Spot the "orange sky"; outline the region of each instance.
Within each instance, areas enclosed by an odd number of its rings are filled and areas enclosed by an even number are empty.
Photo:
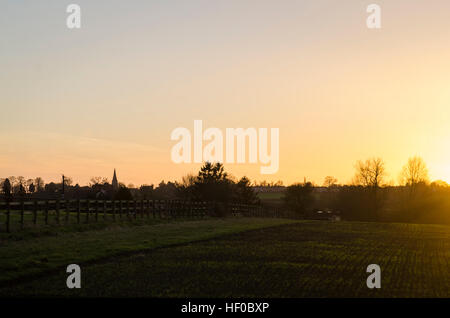
[[[46,181],[57,180],[62,172],[81,184],[86,184],[92,176],[112,177],[113,168],[117,168],[119,180],[127,184],[157,183],[161,180],[179,180],[183,174],[197,171],[199,164],[173,164],[169,154],[175,142],[170,140],[171,131],[179,126],[193,130],[193,120],[203,120],[204,127],[231,128],[237,127],[280,128],[280,167],[276,175],[260,175],[260,164],[226,165],[227,170],[238,177],[246,175],[255,180],[283,181],[287,184],[307,178],[321,184],[325,176],[333,175],[342,183],[350,181],[354,173],[355,161],[373,156],[382,157],[386,162],[390,180],[395,180],[408,157],[419,155],[427,162],[431,178],[450,181],[450,92],[448,88],[450,69],[450,38],[449,1],[378,1],[382,9],[382,30],[368,30],[365,24],[367,2],[354,0],[343,4],[336,1],[193,1],[188,3],[167,0],[161,3],[134,1],[133,5],[118,1],[77,1],[82,9],[82,29],[69,31],[65,25],[65,6],[70,3],[46,1],[25,5],[14,2],[3,4],[0,13],[0,37],[5,45],[0,51],[1,116],[0,121],[0,177],[21,175],[27,178],[42,176]]]

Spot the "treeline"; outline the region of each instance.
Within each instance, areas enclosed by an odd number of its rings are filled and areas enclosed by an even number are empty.
[[[44,184],[42,178],[30,179],[26,181],[21,177],[12,177],[0,180],[0,184],[4,198],[8,200],[45,199],[94,199],[117,200],[165,200],[174,199],[200,201],[213,201],[223,205],[228,203],[259,204],[259,200],[253,189],[250,181],[246,176],[238,180],[225,172],[223,164],[206,162],[200,169],[197,175],[185,175],[180,182],[161,182],[156,188],[152,185],[143,185],[136,189],[133,185],[125,186],[122,182],[116,190],[107,178],[97,177],[92,177],[89,186],[72,185],[72,178],[63,177],[61,183],[52,183]]]
[[[2,196],[7,200],[46,199],[95,199],[118,200],[169,200],[173,199],[216,202],[218,212],[229,203],[256,204],[261,203],[255,189],[264,197],[266,190],[276,192],[283,191],[282,200],[263,200],[262,204],[275,204],[280,208],[294,212],[300,217],[315,215],[319,210],[340,215],[345,220],[373,221],[432,223],[450,223],[450,187],[443,181],[430,182],[425,162],[418,156],[409,159],[399,175],[398,187],[386,182],[388,176],[383,159],[373,158],[363,161],[358,161],[355,167],[355,175],[350,185],[339,185],[337,179],[331,176],[326,177],[322,187],[317,186],[310,182],[296,183],[286,187],[282,186],[282,182],[252,184],[247,177],[237,179],[227,173],[221,163],[205,163],[196,175],[187,175],[177,182],[162,182],[158,185],[143,185],[138,188],[121,184],[116,189],[106,178],[98,177],[92,178],[89,186],[72,185],[72,178],[64,177],[60,183],[52,183],[45,184],[42,178],[30,179],[12,177],[0,180]]]
[[[340,214],[342,218],[347,220],[370,221],[427,223],[443,223],[450,224],[450,188],[448,184],[442,181],[430,182],[425,162],[419,157],[414,157],[409,159],[399,175],[399,186],[394,186],[386,183],[387,175],[384,161],[379,157],[357,162],[355,175],[350,185],[339,185],[334,177],[326,177],[323,187],[319,188],[314,186],[311,182],[306,182],[294,184],[286,188],[284,199],[285,206],[301,215],[313,215],[319,211],[327,211]]]

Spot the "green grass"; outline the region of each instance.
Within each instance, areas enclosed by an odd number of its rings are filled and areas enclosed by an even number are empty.
[[[274,206],[283,206],[284,202],[284,192],[261,192],[257,193],[258,197],[264,204]]]
[[[73,263],[82,264],[114,257],[118,255],[157,248],[170,245],[208,239],[216,236],[264,227],[285,224],[293,221],[278,219],[236,218],[228,219],[213,219],[184,221],[180,220],[159,220],[157,225],[144,223],[138,224],[127,223],[111,224],[96,224],[73,227],[54,227],[49,229],[50,233],[39,233],[34,237],[25,233],[5,235],[0,242],[0,284],[5,284],[19,279],[62,270],[64,272],[67,265]]]
[[[282,200],[284,196],[284,192],[260,192],[256,195],[262,200]]]
[[[430,297],[450,297],[450,227],[433,225],[397,224],[306,221],[298,223],[249,231],[214,239],[120,257],[82,267],[82,289],[70,290],[65,287],[66,275],[62,267],[60,273],[27,283],[0,290],[1,295],[81,296],[96,297],[110,296],[117,297]],[[179,225],[172,224],[158,232],[168,239],[167,243],[193,240],[186,237],[188,232],[200,239],[199,232],[212,231],[222,222],[226,225],[228,221],[212,221],[203,227],[201,222],[191,222],[181,229]],[[370,290],[366,286],[366,266],[373,263],[379,264],[381,268],[381,289]],[[138,234],[129,245],[139,244]],[[237,222],[222,233],[231,233]],[[167,231],[178,236],[169,240]],[[240,229],[249,228],[249,224],[242,224]],[[75,261],[84,254],[77,254]]]
[[[275,227],[267,226],[283,224],[283,220],[251,219],[230,219],[201,221],[145,226],[121,230],[95,232],[61,238],[44,239],[40,242],[32,242],[31,246],[20,242],[0,248],[3,257],[1,272],[5,278],[5,259],[12,263],[17,260],[22,271],[27,267],[42,265],[42,256],[47,258],[46,264],[58,265],[59,272],[42,278],[0,289],[0,295],[44,296],[133,297],[450,297],[450,226],[345,222],[302,221]],[[82,289],[70,290],[65,286],[65,265],[95,259],[102,255],[141,250],[130,255],[111,258],[82,266]],[[366,266],[373,263],[379,264],[381,268],[382,288],[371,290],[366,287]],[[182,245],[150,250],[155,247],[167,246],[174,243],[186,243]]]
[[[4,231],[0,232],[0,244],[5,241],[12,240],[20,240],[45,236],[55,236],[70,232],[80,232],[105,229],[110,228],[124,227],[138,225],[152,225],[177,221],[196,220],[202,219],[201,217],[191,218],[172,218],[165,216],[161,218],[158,216],[141,217],[140,215],[135,218],[132,215],[128,216],[124,214],[122,217],[117,216],[115,222],[110,214],[104,219],[102,214],[98,216],[97,222],[93,213],[89,218],[89,222],[86,222],[86,213],[80,215],[80,223],[76,223],[76,213],[71,213],[69,217],[69,222],[66,222],[61,216],[59,225],[56,221],[56,213],[50,210],[48,218],[48,226],[43,221],[39,222],[35,225],[26,222],[23,228],[20,227],[20,215],[11,215],[11,232],[8,233]],[[0,223],[4,227],[4,224]]]
[[[20,211],[16,210],[10,210],[10,232],[15,232],[23,230],[21,229],[33,230],[41,228],[47,228],[53,226],[58,226],[62,225],[66,226],[77,225],[77,212],[71,212],[67,213],[63,208],[59,213],[59,224],[56,210],[48,210],[47,225],[45,223],[45,212],[41,210],[38,211],[36,215],[36,224],[33,223],[33,213],[30,211],[25,211],[23,218],[24,223],[22,228]],[[6,232],[6,219],[7,221],[6,211],[0,209],[0,239]],[[113,222],[114,218],[111,213],[104,214],[100,208],[97,213],[97,218],[99,222],[110,221],[108,222]],[[122,220],[133,219],[134,217],[131,213],[129,216],[125,210],[120,216],[117,211],[115,217],[117,221]],[[89,224],[96,223],[96,215],[95,211],[92,207],[89,215]],[[80,212],[80,225],[83,225],[87,223],[85,210]],[[151,213],[143,216],[138,213],[135,219],[153,219],[153,214]],[[159,219],[159,213],[155,216]]]

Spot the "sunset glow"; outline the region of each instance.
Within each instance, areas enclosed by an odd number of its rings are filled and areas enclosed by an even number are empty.
[[[68,30],[64,25],[66,2],[41,1],[25,5],[11,0],[0,13],[0,36],[3,48],[0,52],[1,117],[0,124],[0,176],[42,177],[45,181],[58,180],[63,173],[73,178],[75,183],[86,184],[92,176],[112,177],[113,169],[117,169],[119,180],[127,184],[156,184],[163,180],[179,180],[183,175],[197,171],[200,164],[174,164],[169,157],[174,142],[170,138],[171,131],[177,127],[193,128],[194,119],[203,120],[205,128],[252,127],[280,128],[280,160],[278,173],[262,176],[259,164],[226,164],[225,169],[237,177],[245,175],[254,180],[282,181],[286,184],[307,179],[321,185],[325,176],[332,175],[343,184],[352,181],[355,161],[375,156],[385,159],[389,180],[395,183],[402,167],[411,156],[420,155],[428,165],[431,179],[450,181],[450,96],[449,83],[450,65],[449,2],[379,1],[383,8],[383,25],[381,30],[367,30],[365,6],[361,1],[311,1],[307,2],[287,1],[283,7],[274,1],[258,1],[258,10],[254,9],[255,1],[136,1],[132,11],[123,1],[79,1],[83,11],[83,25],[79,31]]]

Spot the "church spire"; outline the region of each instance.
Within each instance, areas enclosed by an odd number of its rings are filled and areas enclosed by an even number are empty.
[[[116,174],[116,169],[114,169],[114,172],[112,182],[112,186],[114,191],[117,191],[119,188],[119,186]]]

